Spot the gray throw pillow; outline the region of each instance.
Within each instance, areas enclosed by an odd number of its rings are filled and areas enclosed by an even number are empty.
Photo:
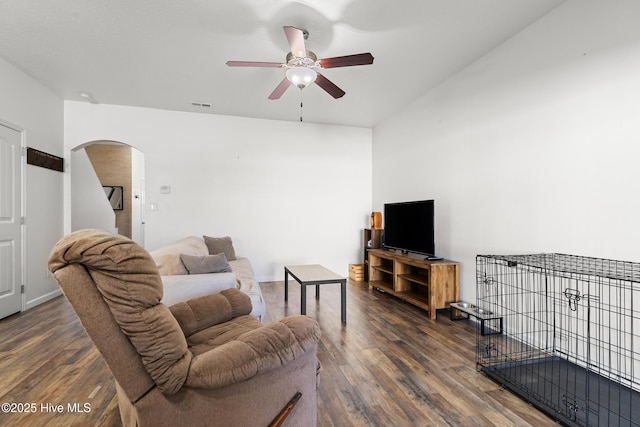
[[[203,236],[203,238],[207,247],[210,255],[216,255],[214,254],[224,253],[227,260],[229,261],[236,260],[235,252],[232,241],[231,237],[222,237],[218,238],[206,236]]]
[[[216,255],[201,256],[197,256],[181,254],[180,257],[189,274],[205,274],[210,273],[233,272],[224,254],[221,253]]]

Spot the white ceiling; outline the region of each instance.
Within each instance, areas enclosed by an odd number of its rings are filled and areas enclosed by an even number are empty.
[[[404,106],[561,4],[564,0],[130,0],[0,0],[0,56],[66,100],[80,100],[79,91],[89,92],[101,103],[294,121],[299,121],[301,96],[304,103],[302,115],[305,122],[372,127]],[[323,70],[323,74],[347,93],[337,101],[314,84],[301,91],[291,86],[279,101],[266,99],[284,76],[284,70],[276,68],[230,68],[225,65],[226,60],[240,60],[285,62],[288,45],[282,29],[285,24],[306,29],[310,34],[306,47],[322,58],[369,52],[376,58],[373,65]],[[192,107],[191,101],[213,104],[211,108]]]

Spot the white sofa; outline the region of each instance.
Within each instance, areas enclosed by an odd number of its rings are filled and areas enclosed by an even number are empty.
[[[236,258],[233,248],[227,264],[231,267],[231,272],[221,272],[197,274],[190,274],[180,256],[205,257],[212,255],[204,240],[213,238],[190,236],[150,252],[157,265],[164,287],[162,302],[168,306],[197,297],[206,295],[235,287],[247,294],[250,298],[253,306],[252,315],[261,320],[265,312],[265,305],[259,283],[255,280],[253,271],[250,261],[246,258]]]

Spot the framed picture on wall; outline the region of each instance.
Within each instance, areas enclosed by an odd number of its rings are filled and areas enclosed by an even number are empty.
[[[103,186],[103,189],[114,211],[115,210],[123,210],[123,186]]]

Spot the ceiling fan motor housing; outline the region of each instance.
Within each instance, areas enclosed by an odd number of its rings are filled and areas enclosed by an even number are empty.
[[[312,67],[317,66],[317,57],[315,53],[311,51],[307,50],[306,53],[306,57],[303,58],[294,56],[290,51],[286,57],[286,61],[285,61],[288,66],[301,66]]]

